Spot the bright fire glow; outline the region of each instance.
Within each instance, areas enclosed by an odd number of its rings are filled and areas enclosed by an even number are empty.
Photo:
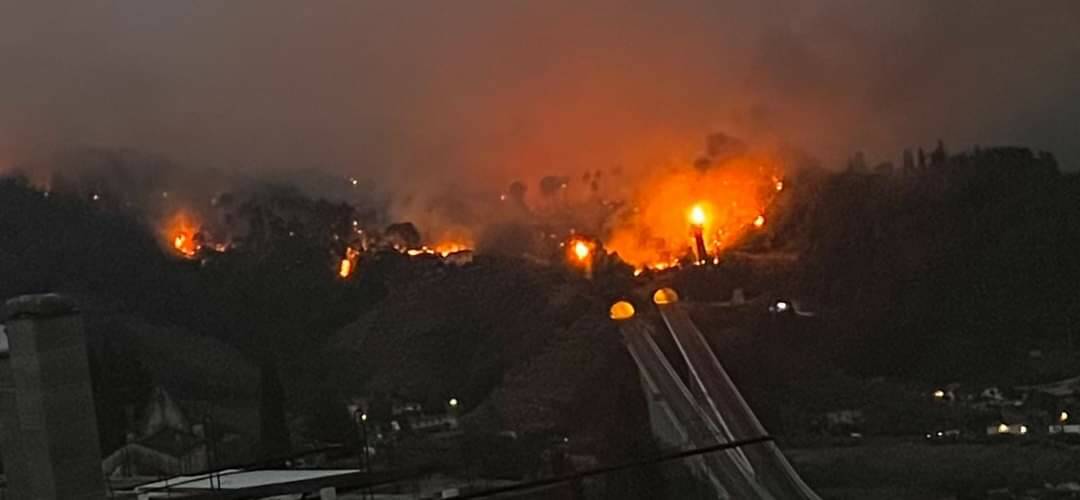
[[[454,241],[446,241],[435,244],[433,247],[424,246],[405,250],[403,252],[410,256],[431,255],[436,255],[445,258],[452,254],[472,250],[472,248],[470,244]]]
[[[639,182],[627,206],[604,238],[605,249],[618,254],[620,258],[637,269],[662,270],[671,267],[684,257],[694,256],[695,234],[700,233],[710,255],[718,255],[738,242],[750,230],[765,223],[764,215],[782,187],[780,162],[765,154],[750,153],[703,169],[679,162],[664,168],[657,168]]]
[[[692,225],[697,226],[704,226],[707,218],[706,213],[702,205],[699,203],[693,206],[690,212],[689,218]]]
[[[345,279],[352,275],[356,265],[359,255],[359,251],[349,246],[346,250],[345,254],[341,260],[339,266],[338,274],[340,278]]]
[[[580,261],[586,260],[589,256],[591,252],[589,247],[587,243],[582,240],[579,240],[574,243],[573,247],[573,251],[576,258]]]
[[[196,219],[187,212],[181,211],[173,215],[167,222],[163,230],[164,236],[171,246],[174,251],[186,258],[195,258],[201,247],[195,236],[199,231],[199,225]]]
[[[571,239],[564,244],[567,260],[573,264],[584,267],[587,270],[591,269],[593,255],[596,249],[595,242],[581,236],[572,236]]]
[[[433,248],[434,252],[444,257],[454,253],[471,250],[470,245],[465,243],[450,241],[436,243]]]

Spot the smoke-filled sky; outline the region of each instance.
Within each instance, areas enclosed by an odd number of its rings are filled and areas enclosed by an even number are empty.
[[[483,177],[498,180],[616,165],[641,166],[700,150],[704,134],[715,129],[753,141],[794,146],[833,164],[860,148],[873,160],[895,160],[906,145],[931,145],[939,136],[951,145],[1016,143],[1056,152],[1066,168],[1080,167],[1080,3],[1074,0],[1004,1],[785,0],[730,2],[715,0],[495,0],[327,1],[260,0],[217,2],[138,0],[39,2],[29,0],[0,2],[0,161],[8,162],[70,146],[126,147],[161,153],[182,163],[248,168],[320,167],[337,172],[435,183]]]

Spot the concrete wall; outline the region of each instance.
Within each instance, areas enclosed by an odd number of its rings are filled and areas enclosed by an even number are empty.
[[[8,302],[5,311],[9,353],[0,363],[0,437],[11,497],[30,500],[102,500],[105,493],[86,345],[80,316],[69,302],[54,295],[21,297]]]

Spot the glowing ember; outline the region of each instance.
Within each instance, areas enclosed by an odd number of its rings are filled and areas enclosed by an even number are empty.
[[[753,224],[755,227],[760,228],[764,226],[765,222],[765,218],[763,215],[759,215],[754,219]]]

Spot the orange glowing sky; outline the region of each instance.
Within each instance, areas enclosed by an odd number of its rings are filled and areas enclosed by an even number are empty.
[[[465,171],[498,183],[529,173],[651,161],[650,156],[680,149],[655,145],[697,138],[703,131],[723,130],[748,140],[777,139],[834,164],[861,148],[872,158],[896,159],[904,146],[931,144],[940,135],[948,144],[1024,143],[1075,158],[1080,146],[1070,131],[1080,104],[1072,83],[1080,79],[1075,31],[1080,12],[1077,1],[943,3],[935,0],[836,2],[797,0],[754,2],[604,0],[515,2],[478,0],[433,8],[430,2],[306,2],[268,0],[257,2],[11,2],[0,10],[0,59],[8,62],[0,90],[0,147],[53,149],[77,144],[156,151],[181,163],[252,169],[274,166],[324,166],[342,173],[376,173],[375,177],[408,183],[454,181]],[[1004,36],[1000,33],[1036,33],[1040,36]]]

